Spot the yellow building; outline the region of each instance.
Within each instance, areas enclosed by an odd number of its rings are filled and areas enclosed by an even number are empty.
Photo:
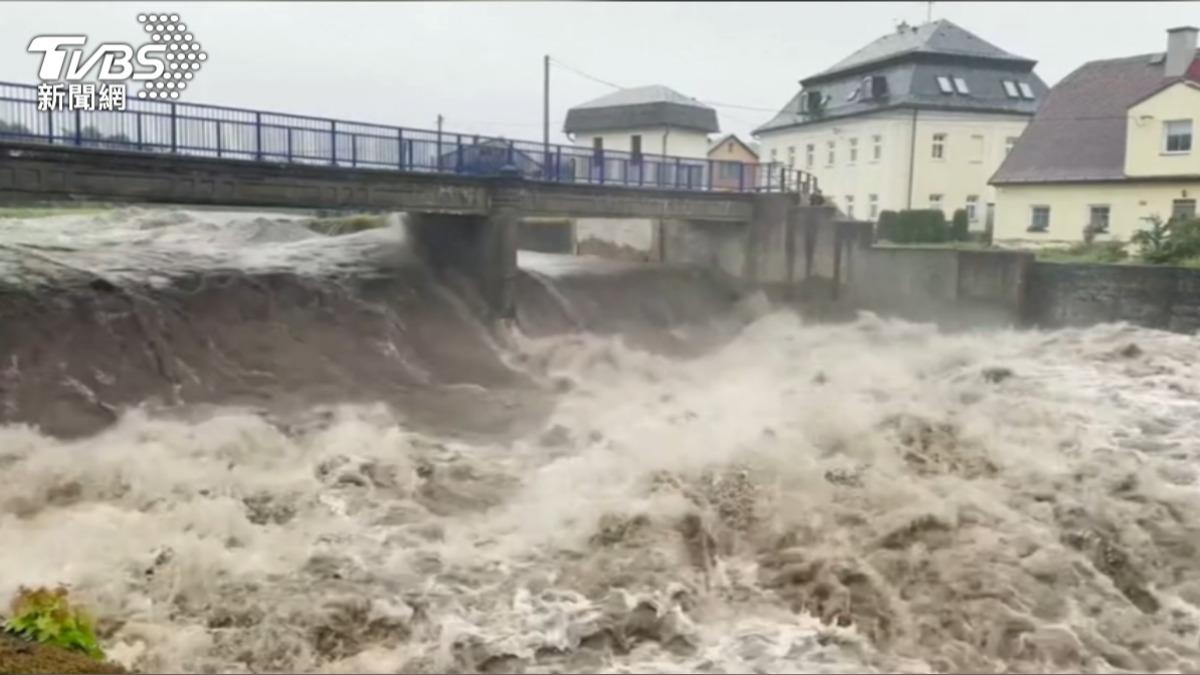
[[[762,161],[777,162],[816,175],[821,192],[848,217],[875,221],[882,210],[937,208],[950,217],[955,209],[966,209],[972,230],[984,230],[994,198],[988,180],[1027,125],[1048,89],[1033,71],[1035,61],[1009,53],[949,21],[941,20],[914,27],[903,25],[854,52],[836,64],[801,81],[802,88],[775,117],[756,130]]]
[[[1053,88],[1038,113],[991,181],[998,191],[994,236],[996,243],[1031,245],[1081,241],[1089,229],[1097,240],[1127,240],[1153,218],[1195,218],[1200,190],[1200,149],[1195,146],[1195,134],[1200,125],[1200,54],[1197,50],[1197,28],[1183,27],[1168,30],[1167,52],[1086,63]]]

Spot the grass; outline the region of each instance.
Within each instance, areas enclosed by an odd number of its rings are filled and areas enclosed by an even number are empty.
[[[1089,263],[1112,264],[1132,262],[1122,242],[1100,242],[1084,243],[1083,242],[1063,247],[1044,248],[1036,251],[1036,257],[1038,261],[1073,263]]]
[[[353,233],[386,226],[387,222],[386,216],[381,214],[358,214],[356,215],[318,218],[305,222],[305,226],[316,232],[331,236]]]
[[[89,215],[101,213],[109,210],[109,208],[89,206],[63,206],[59,207],[0,207],[0,219],[29,219],[68,215]]]

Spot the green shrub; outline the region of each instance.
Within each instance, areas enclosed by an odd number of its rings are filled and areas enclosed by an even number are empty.
[[[967,211],[964,209],[956,209],[953,214],[950,232],[951,240],[956,241],[967,241],[969,238],[969,223]]]
[[[1048,261],[1086,263],[1104,263],[1109,264],[1122,262],[1129,258],[1123,243],[1119,241],[1106,241],[1104,242],[1082,242],[1059,248],[1045,248],[1037,252],[1037,259]]]
[[[98,661],[103,661],[105,656],[98,644],[90,617],[82,609],[69,605],[66,588],[60,587],[53,590],[44,588],[30,589],[22,588],[11,604],[11,617],[4,623],[4,629],[13,634],[32,641],[82,653]]]
[[[1184,261],[1200,257],[1200,219],[1176,220],[1164,223],[1161,218],[1152,215],[1149,228],[1142,229],[1133,235],[1132,241],[1139,246],[1140,257],[1147,262],[1155,264],[1180,264]]]
[[[898,212],[884,211],[880,218],[880,239],[899,244],[918,243],[940,243],[948,240],[950,232],[943,212],[935,209],[928,210],[906,210]]]

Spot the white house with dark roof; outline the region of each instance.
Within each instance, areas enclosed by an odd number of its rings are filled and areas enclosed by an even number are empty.
[[[985,227],[995,191],[987,182],[1036,111],[1048,88],[1033,71],[1036,61],[1006,52],[951,22],[940,20],[918,26],[900,25],[893,34],[882,36],[829,68],[800,80],[801,88],[775,117],[755,130],[763,162],[778,161],[816,175],[822,193],[850,217],[875,221],[880,211],[913,208],[940,208],[949,216],[957,208],[967,209],[973,230]]]
[[[563,129],[577,146],[603,150],[698,158],[706,157],[709,146],[709,134],[719,132],[717,114],[713,108],[661,84],[621,90],[575,106],[568,111]]]
[[[1170,28],[1165,52],[1085,63],[1055,86],[1010,155],[992,178],[998,197],[994,237],[997,242],[1048,243],[1081,241],[1087,227],[1095,238],[1127,240],[1153,218],[1195,218],[1200,191],[1200,151],[1195,136],[1200,127],[1200,53],[1197,49],[1197,27]]]

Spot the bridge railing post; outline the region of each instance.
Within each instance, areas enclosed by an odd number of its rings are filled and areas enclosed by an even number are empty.
[[[143,134],[142,113],[138,111],[135,116],[136,122],[136,141],[138,150],[143,150]]]
[[[562,164],[561,159],[561,153],[562,149],[561,146],[556,146],[555,159],[554,163],[555,167],[555,179],[559,181],[563,180]]]
[[[53,113],[51,110],[47,110],[47,141],[49,144],[53,144]]]
[[[399,170],[403,171],[405,167],[404,156],[404,147],[403,128],[397,128],[397,165]]]
[[[455,173],[462,173],[463,169],[463,152],[462,137],[459,133],[456,137],[456,164]]]
[[[220,120],[216,120],[216,146],[217,154],[218,158],[222,157],[222,128]]]
[[[177,153],[178,148],[177,137],[177,106],[173,101],[170,106],[171,131],[170,135],[171,141],[171,153],[173,154]]]
[[[336,166],[337,162],[337,139],[336,120],[331,120],[330,123],[331,157],[331,165]]]
[[[439,127],[436,133],[435,154],[435,165],[438,172],[442,171],[442,133],[439,123]]]
[[[675,187],[677,190],[680,186],[680,175],[681,161],[679,157],[675,157],[674,177],[674,181]]]
[[[75,136],[75,145],[80,146],[82,141],[81,126],[81,110],[77,108],[74,110]]]
[[[286,130],[286,145],[287,161],[289,164],[293,162],[293,128],[289,126]]]
[[[714,163],[711,159],[707,161],[707,191],[713,191],[714,182],[714,178],[713,174],[714,170]]]
[[[261,112],[255,112],[256,149],[255,154],[256,160],[261,162],[263,158],[262,149],[262,139],[261,116]]]
[[[350,137],[351,141],[351,153],[352,167],[357,167],[357,134],[351,133]]]
[[[745,190],[744,182],[745,164],[746,163],[738,162],[738,191],[741,192]]]

